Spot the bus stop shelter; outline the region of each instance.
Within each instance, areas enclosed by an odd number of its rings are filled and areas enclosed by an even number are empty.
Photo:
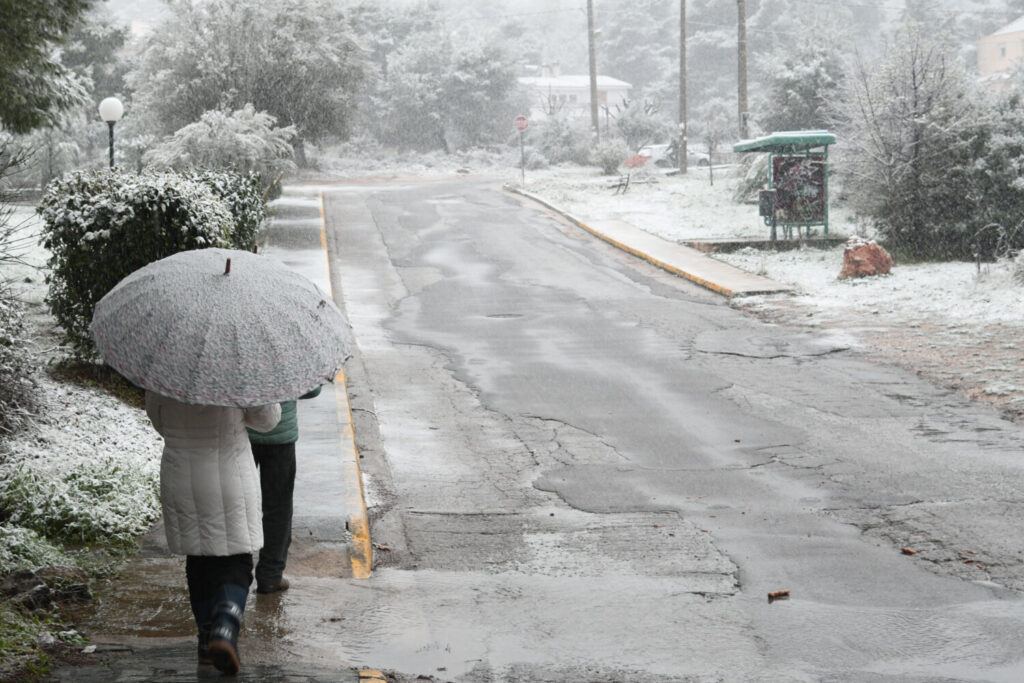
[[[769,153],[769,187],[759,192],[759,213],[765,224],[771,227],[771,240],[776,240],[776,226],[782,226],[785,236],[790,237],[795,227],[799,236],[801,230],[820,225],[828,235],[828,146],[836,142],[835,135],[825,130],[775,132],[759,138],[736,142],[733,148],[736,153]]]

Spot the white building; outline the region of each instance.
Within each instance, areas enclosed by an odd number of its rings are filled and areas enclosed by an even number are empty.
[[[556,69],[554,73],[537,76],[519,77],[519,83],[531,96],[531,119],[541,119],[555,115],[561,115],[569,118],[590,116],[590,79],[588,75],[559,75]],[[598,75],[596,79],[599,111],[603,119],[606,107],[614,108],[628,99],[631,84],[608,76]]]
[[[994,90],[998,91],[1003,90],[1009,86],[1014,71],[1024,67],[1024,17],[1021,17],[992,34],[981,38],[978,45],[978,67],[982,82]]]

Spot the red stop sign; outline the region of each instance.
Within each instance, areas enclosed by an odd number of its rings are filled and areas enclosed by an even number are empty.
[[[521,115],[514,118],[514,126],[517,131],[521,132],[525,131],[528,127],[528,121],[527,117]]]

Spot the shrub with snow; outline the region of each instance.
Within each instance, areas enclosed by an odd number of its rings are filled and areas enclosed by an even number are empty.
[[[23,306],[12,290],[6,273],[0,273],[0,439],[26,424],[36,410],[34,368],[29,358],[28,334],[23,315]],[[18,233],[23,226],[14,217],[12,206],[14,194],[7,189],[7,183],[19,172],[26,159],[21,153],[11,150],[12,138],[8,135],[0,135],[0,266],[22,263],[24,237]]]
[[[551,164],[573,163],[579,165],[589,164],[589,149],[591,134],[588,128],[555,115],[531,125],[527,133],[527,142]]]
[[[854,208],[871,220],[887,249],[895,255],[914,260],[971,259],[971,236],[989,221],[979,209],[987,204],[1004,202],[998,194],[982,189],[972,165],[985,155],[984,145],[991,117],[973,81],[958,60],[955,41],[930,27],[908,20],[876,65],[858,65],[852,77],[845,79],[841,95],[831,103],[839,131],[835,168],[842,174]]]
[[[33,530],[14,525],[0,524],[0,576],[5,576],[18,569],[35,569],[46,566],[71,564],[66,554],[55,545]]]
[[[95,544],[129,547],[160,514],[158,488],[161,441],[142,412],[98,391],[57,383],[45,377],[40,380],[45,407],[37,425],[4,441],[0,467],[0,547],[7,547],[0,559],[0,574],[5,566],[37,566],[48,563],[56,551],[47,544]]]
[[[197,169],[231,170],[244,175],[255,174],[261,179],[264,190],[276,185],[281,175],[295,170],[294,151],[290,141],[295,135],[295,126],[275,127],[276,119],[265,112],[257,112],[251,103],[234,112],[219,109],[204,113],[200,120],[184,127],[165,139],[144,155],[144,162],[160,170],[171,169],[182,171]]]
[[[603,174],[608,175],[613,175],[619,172],[620,167],[625,160],[629,157],[629,150],[625,142],[621,139],[601,140],[601,142],[593,149],[593,162],[601,168]]]
[[[276,184],[271,188],[266,188],[261,175],[255,171],[242,174],[231,171],[204,170],[183,174],[187,178],[206,185],[216,197],[226,202],[234,220],[230,239],[232,248],[250,251],[257,245],[257,239],[268,218],[267,199],[280,193],[280,186]]]
[[[734,175],[737,179],[733,193],[733,199],[740,203],[757,201],[759,191],[770,186],[770,155],[766,153],[762,154],[747,153],[740,156]]]
[[[47,304],[64,333],[64,338],[77,358],[95,357],[89,326],[96,303],[125,276],[151,262],[181,251],[198,248],[230,246],[234,220],[229,206],[204,183],[175,174],[127,174],[116,171],[71,173],[49,184],[38,209],[43,219],[43,244],[50,251]]]
[[[534,170],[545,169],[550,166],[549,160],[540,152],[533,149],[526,150],[525,167],[528,170]]]
[[[6,286],[0,281],[0,438],[26,426],[37,409],[35,370],[30,361],[26,329],[22,305],[12,296],[8,296]]]

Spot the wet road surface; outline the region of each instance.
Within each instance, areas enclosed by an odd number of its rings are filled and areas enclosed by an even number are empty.
[[[330,407],[300,415],[299,472],[309,483],[288,573],[294,587],[283,595],[251,598],[242,652],[249,676],[295,671],[303,681],[334,670],[336,680],[356,680],[359,667],[386,670],[402,681],[424,676],[440,681],[1012,681],[1024,679],[1021,525],[1024,509],[1020,427],[902,371],[865,362],[842,337],[810,334],[754,321],[718,297],[623,253],[483,178],[288,188],[276,226],[278,256],[302,264],[316,257],[322,191],[332,288],[353,325],[358,353],[346,370],[377,553],[371,579],[352,579],[339,499],[327,473],[302,455],[331,451]],[[147,643],[160,662],[191,654],[182,569],[160,550],[156,529],[145,552],[105,603],[96,627],[112,642]],[[161,676],[196,676],[179,660]],[[768,603],[768,592],[789,589],[789,599]]]
[[[761,324],[730,308],[726,302],[605,245],[487,182],[468,180],[324,189],[327,224],[335,271],[360,345],[359,363],[373,398],[357,416],[357,433],[378,435],[363,451],[377,500],[374,539],[391,547],[374,574],[376,618],[364,622],[366,640],[403,643],[374,653],[374,666],[459,680],[1019,680],[1024,674],[1019,642],[1024,625],[1021,585],[1021,428],[897,369],[870,364],[850,350],[847,340]],[[789,589],[790,599],[768,604],[768,592]]]

